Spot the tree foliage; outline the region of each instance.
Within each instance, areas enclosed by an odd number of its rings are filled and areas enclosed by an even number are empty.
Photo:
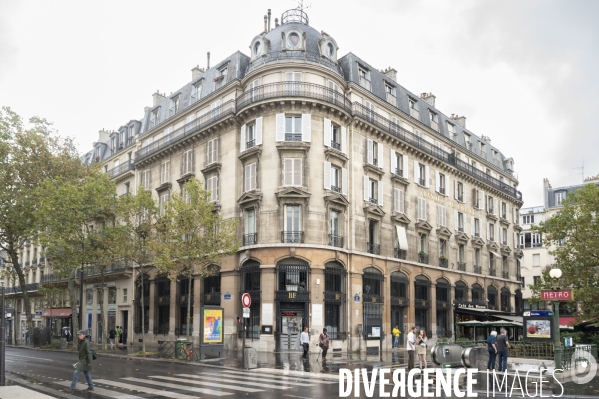
[[[569,193],[567,198],[562,203],[563,209],[546,221],[534,226],[533,230],[543,235],[544,246],[554,248],[549,252],[554,256],[556,265],[563,272],[560,284],[561,288],[571,287],[574,292],[574,298],[579,305],[578,320],[594,320],[599,319],[599,186],[592,184],[588,184],[573,192]],[[539,299],[541,289],[553,289],[554,283],[546,270],[536,285],[531,287],[535,298]]]
[[[72,140],[59,137],[53,129],[51,123],[42,118],[32,117],[27,126],[20,116],[7,107],[1,107],[0,112],[0,184],[2,188],[0,192],[0,247],[6,251],[12,263],[22,289],[25,311],[29,330],[33,331],[31,306],[26,286],[26,281],[19,256],[21,250],[26,243],[26,239],[34,236],[37,231],[38,210],[40,206],[38,192],[40,185],[44,180],[60,177],[80,175],[81,163]]]
[[[232,219],[224,220],[220,214],[214,210],[214,205],[210,200],[210,192],[203,189],[201,183],[195,178],[185,183],[182,194],[175,193],[165,206],[164,214],[158,225],[158,239],[154,244],[154,260],[156,268],[161,272],[167,274],[171,280],[175,280],[180,276],[188,277],[190,293],[193,277],[204,277],[214,274],[216,270],[212,266],[221,264],[224,257],[235,254],[239,246],[236,234],[237,221]],[[188,301],[188,320],[187,324],[189,327],[190,304]]]

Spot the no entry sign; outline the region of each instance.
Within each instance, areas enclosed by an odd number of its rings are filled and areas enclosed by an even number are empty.
[[[541,296],[542,300],[561,301],[570,301],[573,299],[571,290],[542,290],[541,292]]]
[[[251,298],[249,294],[248,293],[244,293],[242,296],[242,304],[244,308],[249,308],[251,304]]]

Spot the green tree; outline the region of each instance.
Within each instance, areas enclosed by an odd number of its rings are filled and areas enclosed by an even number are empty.
[[[81,163],[74,145],[70,139],[60,138],[52,128],[51,122],[35,117],[28,120],[30,125],[26,126],[20,116],[7,107],[1,107],[0,112],[0,187],[0,248],[5,250],[14,268],[22,292],[26,317],[29,331],[33,331],[31,305],[24,273],[19,257],[19,253],[28,239],[36,234],[39,199],[37,192],[43,180],[62,176],[73,176],[79,173]]]
[[[47,256],[51,264],[53,273],[68,279],[68,289],[73,316],[76,314],[77,294],[75,290],[75,279],[81,276],[85,269],[102,268],[112,259],[113,254],[107,251],[114,239],[109,229],[113,229],[117,202],[114,185],[105,173],[90,167],[82,178],[75,180],[69,180],[58,178],[45,180],[39,189],[40,206],[38,216],[40,231],[40,240],[47,249]],[[78,320],[73,318],[74,331],[79,329]],[[80,310],[82,313],[84,304],[80,303]],[[104,292],[102,286],[100,293]]]
[[[533,231],[542,234],[544,245],[555,248],[549,252],[554,256],[556,266],[562,270],[562,277],[560,283],[560,288],[573,288],[574,298],[581,310],[576,314],[578,321],[599,319],[599,186],[591,183],[573,192],[569,193],[567,198],[562,202],[563,207],[560,212],[538,225],[533,227]],[[532,286],[534,298],[540,300],[540,290],[553,288],[554,284],[547,271],[545,271],[536,285]]]
[[[230,256],[235,254],[239,246],[236,234],[237,221],[232,219],[225,219],[214,209],[214,205],[210,200],[210,192],[205,190],[197,179],[192,178],[183,187],[183,194],[175,193],[167,203],[164,210],[164,216],[160,221],[158,230],[159,238],[154,244],[155,255],[154,259],[155,265],[160,272],[167,273],[171,280],[175,280],[181,275],[188,279],[188,293],[192,293],[192,281],[194,277],[200,278],[214,274],[216,269],[210,266],[221,264],[224,257]],[[189,340],[191,316],[191,301],[187,300],[186,334]]]
[[[145,322],[144,285],[146,270],[152,267],[153,259],[152,244],[156,239],[156,225],[159,215],[158,207],[150,192],[139,186],[136,195],[128,195],[120,198],[118,208],[119,222],[119,230],[117,236],[123,237],[115,241],[113,248],[130,263],[137,267],[138,273],[135,281],[139,281],[135,288],[141,290],[140,300],[141,314],[142,353],[146,354],[145,337]]]

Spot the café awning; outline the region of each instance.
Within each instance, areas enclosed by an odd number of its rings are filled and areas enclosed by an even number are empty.
[[[72,312],[71,308],[54,308],[52,309],[48,309],[40,316],[45,317],[52,317],[63,318],[70,317],[72,313]]]

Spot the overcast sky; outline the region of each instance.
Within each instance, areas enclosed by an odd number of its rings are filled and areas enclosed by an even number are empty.
[[[434,92],[437,108],[447,115],[453,113],[466,116],[468,129],[479,136],[486,135],[508,158],[513,156],[526,206],[543,205],[542,182],[546,176],[555,187],[582,183],[580,166],[584,163],[584,177],[599,174],[599,135],[595,114],[599,108],[599,22],[599,2],[564,0],[548,1],[462,0],[442,1],[333,1],[312,1],[307,11],[311,26],[334,37],[343,55],[351,51],[378,69],[393,67],[398,71],[398,83],[415,93]],[[75,137],[82,152],[90,150],[101,129],[115,130],[130,120],[143,117],[143,107],[151,105],[151,94],[157,90],[169,94],[190,81],[192,66],[206,66],[206,52],[211,51],[212,66],[237,50],[249,54],[250,40],[263,30],[263,17],[270,6],[274,19],[287,9],[296,8],[297,2],[285,0],[221,1],[24,1],[0,0],[0,104],[9,106],[23,117],[42,116],[53,122],[62,135]]]

